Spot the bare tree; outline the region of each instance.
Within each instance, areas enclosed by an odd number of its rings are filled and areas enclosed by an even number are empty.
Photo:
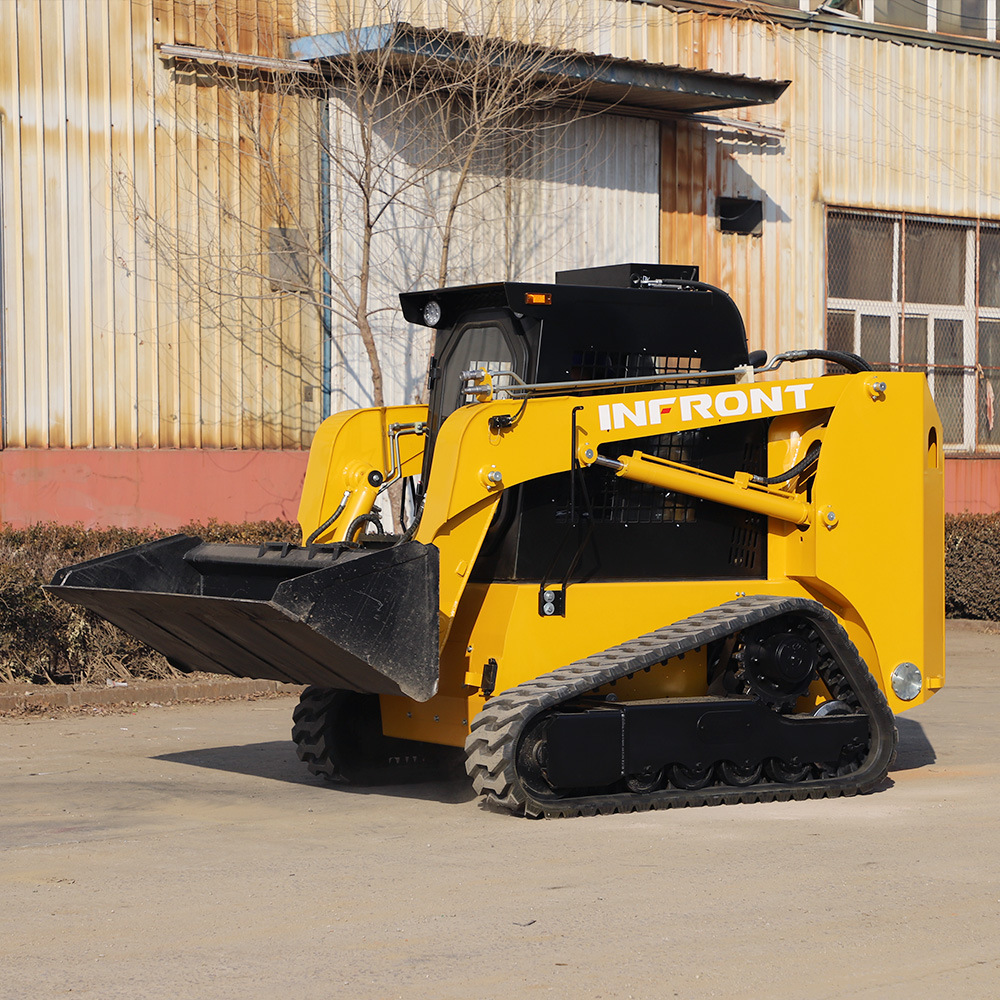
[[[240,337],[254,321],[267,325],[265,300],[274,295],[294,296],[299,309],[313,312],[338,350],[353,331],[364,345],[373,405],[384,405],[386,395],[380,329],[396,309],[395,295],[402,290],[483,277],[475,269],[488,263],[491,278],[506,278],[511,260],[503,245],[519,222],[511,210],[510,179],[544,157],[558,133],[586,113],[581,102],[596,64],[572,51],[580,26],[566,22],[565,6],[523,5],[493,0],[477,5],[455,2],[440,19],[448,28],[415,28],[401,19],[390,3],[376,0],[353,7],[342,31],[328,38],[314,60],[251,68],[222,61],[198,64],[194,84],[218,88],[226,120],[188,122],[200,141],[214,143],[226,168],[258,183],[257,206],[248,213],[246,190],[235,205],[219,183],[199,192],[199,204],[213,203],[221,221],[217,232],[192,241],[186,228],[142,200],[123,173],[123,184],[141,234],[159,264],[177,271],[180,288],[198,299],[201,314]],[[545,37],[545,44],[523,42],[523,37]],[[522,23],[511,12],[519,10],[533,21]],[[187,175],[203,187],[198,169]]]

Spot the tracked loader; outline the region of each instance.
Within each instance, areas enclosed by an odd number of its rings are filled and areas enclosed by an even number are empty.
[[[463,761],[476,790],[500,808],[528,816],[587,815],[677,806],[854,795],[883,785],[897,746],[894,714],[921,703],[943,685],[943,432],[923,374],[873,371],[859,356],[821,350],[749,355],[743,322],[731,298],[686,266],[627,264],[561,273],[553,284],[503,282],[401,295],[405,319],[436,330],[427,404],[343,411],[322,423],[311,448],[299,513],[302,545],[224,546],[179,535],[61,570],[49,591],[94,611],[164,653],[175,667],[308,684],[294,715],[293,740],[310,771],[336,782],[386,782]]]

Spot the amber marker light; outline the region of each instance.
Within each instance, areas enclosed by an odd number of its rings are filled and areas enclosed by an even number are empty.
[[[552,305],[552,300],[551,293],[535,292],[525,292],[525,303],[528,305]]]

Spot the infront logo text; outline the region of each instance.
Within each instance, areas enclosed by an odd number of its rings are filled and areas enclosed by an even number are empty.
[[[640,399],[633,403],[617,402],[598,406],[599,426],[602,431],[625,428],[627,422],[636,427],[661,424],[664,415],[670,412],[675,406],[679,407],[681,422],[688,422],[695,418],[732,417],[749,414],[780,413],[787,409],[802,410],[806,408],[805,394],[815,383],[801,383],[792,385],[767,387],[759,386],[722,391],[714,396],[704,393],[695,393],[644,400]],[[786,405],[790,398],[792,407]]]

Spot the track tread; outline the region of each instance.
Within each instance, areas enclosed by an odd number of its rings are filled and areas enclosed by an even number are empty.
[[[819,603],[801,598],[784,598],[759,595],[741,598],[594,654],[501,693],[492,698],[473,721],[466,743],[466,768],[476,791],[498,808],[527,816],[583,816],[668,808],[845,796],[874,791],[882,782],[895,759],[897,736],[892,713],[882,692],[834,616]],[[784,785],[770,780],[743,788],[711,786],[696,790],[666,789],[648,793],[619,792],[571,797],[538,798],[524,787],[517,773],[516,748],[528,722],[543,711],[620,678],[754,625],[791,612],[811,620],[825,646],[837,649],[839,666],[829,654],[819,671],[832,694],[868,716],[870,723],[869,751],[859,769],[849,774],[813,779],[804,784]]]
[[[332,782],[343,782],[344,778],[331,758],[331,749],[327,744],[325,729],[326,716],[337,692],[330,689],[318,687],[307,687],[293,713],[292,737],[300,760],[306,764],[309,772]]]

